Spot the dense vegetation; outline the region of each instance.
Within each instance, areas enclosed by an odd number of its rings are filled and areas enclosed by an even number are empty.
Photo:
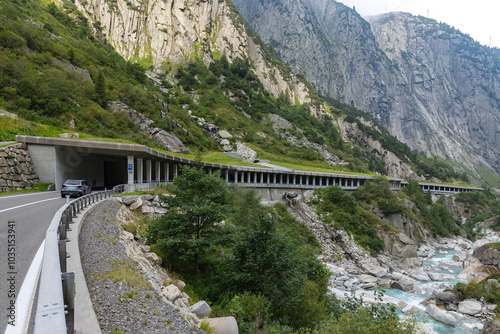
[[[400,322],[394,309],[375,306],[364,307],[360,300],[339,301],[327,293],[329,271],[316,257],[321,251],[320,245],[312,232],[288,213],[285,206],[263,207],[253,190],[229,189],[217,173],[207,174],[201,169],[186,167],[168,188],[171,195],[161,198],[172,210],[150,224],[147,231],[147,239],[153,250],[168,260],[169,268],[188,282],[191,295],[196,295],[212,304],[212,316],[235,316],[242,332],[293,333],[327,333],[352,326],[351,333],[358,333],[354,325],[344,326],[354,319],[362,319],[370,330],[380,330],[389,325],[389,333],[406,333],[406,329],[411,327],[411,323]]]
[[[437,235],[444,237],[454,235],[458,235],[460,232],[459,222],[455,219],[448,209],[445,203],[445,197],[441,196],[434,204],[432,201],[430,192],[424,193],[421,187],[419,186],[417,181],[412,180],[403,191],[415,205],[412,210],[412,213],[418,216],[424,224],[426,226],[432,231],[434,237]]]
[[[476,224],[490,219],[496,217],[490,226],[495,230],[500,230],[500,200],[492,193],[490,189],[486,189],[484,192],[473,192],[461,193],[456,195],[456,201],[464,204],[464,215],[467,219],[465,226],[470,238],[475,236],[473,228]]]

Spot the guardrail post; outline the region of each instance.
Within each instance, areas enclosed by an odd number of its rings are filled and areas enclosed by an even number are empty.
[[[63,223],[58,226],[59,238],[61,240],[66,240],[67,238],[66,227],[67,226]]]
[[[65,315],[66,321],[67,333],[74,333],[74,318],[75,296],[76,291],[75,288],[75,272],[70,272],[68,273],[62,273],[62,282],[64,299],[65,309]]]
[[[59,240],[58,242],[59,254],[59,258],[60,262],[61,272],[65,273],[67,270],[66,257],[67,259],[66,244],[66,240]]]
[[[71,231],[71,229],[69,225],[69,216],[66,210],[64,213],[63,211],[62,218],[62,222],[64,223],[66,230],[67,231]]]
[[[67,210],[66,211],[67,216],[68,224],[72,224],[73,222],[72,206],[68,206]]]
[[[75,203],[71,203],[71,212],[72,218],[76,218],[76,210]]]

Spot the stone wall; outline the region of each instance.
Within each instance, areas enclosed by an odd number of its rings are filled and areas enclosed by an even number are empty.
[[[26,144],[19,143],[2,148],[0,148],[0,192],[12,190],[30,189],[35,184],[39,183],[39,179],[34,170],[32,160],[27,150]]]

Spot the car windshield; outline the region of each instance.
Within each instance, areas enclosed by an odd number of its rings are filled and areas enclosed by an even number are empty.
[[[64,183],[67,185],[80,185],[80,181],[78,180],[68,180]]]

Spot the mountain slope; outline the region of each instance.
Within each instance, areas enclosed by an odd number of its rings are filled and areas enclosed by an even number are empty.
[[[285,3],[268,0],[235,0],[235,4],[248,23],[260,35],[264,42],[272,45],[277,55],[297,73],[301,73],[317,87],[319,93],[339,99],[371,114],[385,125],[393,135],[414,149],[430,152],[443,158],[449,158],[467,165],[471,169],[478,164],[498,172],[500,143],[499,130],[500,119],[498,101],[500,94],[497,66],[499,59],[498,53],[478,46],[467,52],[459,52],[459,45],[467,48],[475,45],[470,38],[455,31],[451,35],[444,30],[437,31],[433,20],[417,27],[401,23],[396,28],[392,23],[392,17],[385,17],[373,24],[374,34],[370,25],[353,10],[333,0],[292,0]],[[435,56],[423,57],[413,47],[404,47],[405,53],[401,53],[398,45],[393,45],[394,40],[383,36],[409,35],[409,30],[413,31],[413,45]],[[437,65],[436,60],[447,50],[435,42],[444,37],[457,47],[451,49],[450,60]],[[439,79],[439,83],[429,84],[424,94],[421,88],[423,72],[427,71]],[[414,63],[401,67],[403,56],[412,58]],[[453,76],[460,73],[468,78]],[[400,39],[399,44],[408,43]]]

